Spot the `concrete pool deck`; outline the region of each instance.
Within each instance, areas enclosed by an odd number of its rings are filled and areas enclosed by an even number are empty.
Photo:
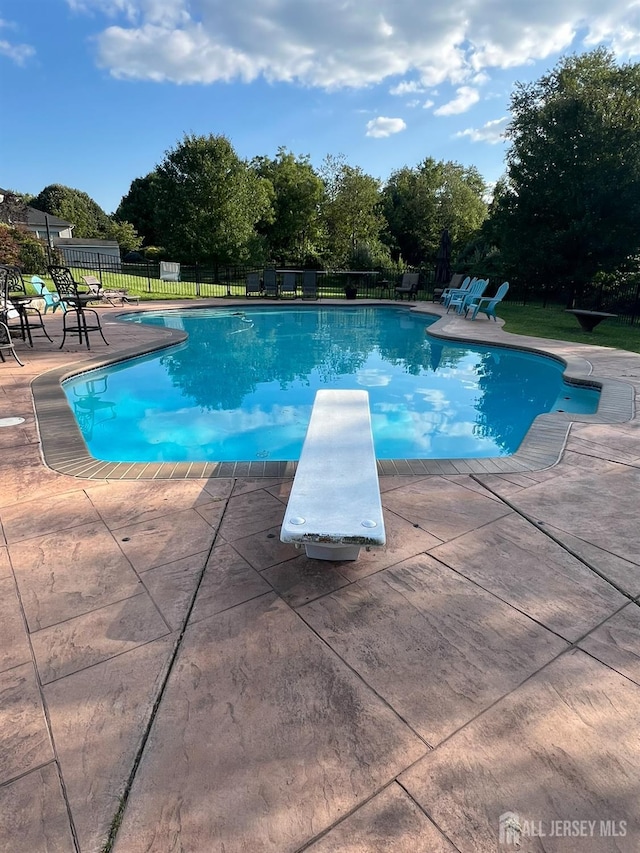
[[[1,417],[24,417],[24,424],[0,429],[0,850],[16,853],[101,851],[107,843],[114,852],[335,853],[466,851],[636,851],[640,849],[640,423],[633,404],[640,388],[640,354],[508,335],[490,321],[448,317],[441,332],[447,335],[543,349],[568,361],[573,375],[607,381],[607,410],[572,423],[559,415],[540,435],[563,433],[560,460],[551,466],[544,454],[522,471],[395,472],[380,479],[388,543],[350,563],[317,563],[278,539],[292,477],[195,475],[178,467],[170,480],[151,470],[135,479],[71,476],[43,464],[30,384],[39,375],[154,345],[161,330],[109,322],[121,309],[100,308],[109,348],[96,338],[90,354],[72,342],[60,352],[61,317],[45,316],[54,344],[37,337],[34,349],[16,345],[26,367],[0,363]],[[39,402],[39,416],[58,405],[54,387]]]

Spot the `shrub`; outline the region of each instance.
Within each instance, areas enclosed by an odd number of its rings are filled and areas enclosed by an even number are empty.
[[[25,272],[42,274],[46,271],[47,259],[45,244],[21,226],[16,226],[0,224],[0,263],[18,266]]]
[[[8,265],[18,265],[20,258],[20,245],[16,237],[16,227],[0,224],[0,263]]]

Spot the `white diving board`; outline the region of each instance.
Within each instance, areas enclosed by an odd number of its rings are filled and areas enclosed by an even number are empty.
[[[328,560],[356,560],[362,546],[382,546],[386,541],[370,415],[368,392],[358,390],[319,390],[316,395],[311,417],[287,506],[280,536],[282,542],[305,546],[307,557]]]

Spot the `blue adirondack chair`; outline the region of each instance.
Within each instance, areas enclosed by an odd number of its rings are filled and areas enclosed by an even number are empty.
[[[471,320],[474,320],[479,312],[485,313],[489,320],[492,316],[495,322],[497,320],[495,310],[497,305],[501,302],[508,291],[509,287],[509,282],[503,282],[493,297],[473,297],[465,307],[465,317],[471,310]]]
[[[466,276],[457,287],[448,287],[444,289],[440,299],[441,303],[443,303],[445,307],[448,307],[449,302],[453,295],[468,291],[472,283],[478,279]]]
[[[465,311],[467,304],[475,297],[481,297],[488,286],[488,279],[479,279],[472,283],[470,287],[467,291],[461,291],[457,293],[453,293],[447,307],[447,314],[453,307],[459,315]]]
[[[50,307],[54,313],[60,307],[64,313],[66,310],[66,306],[60,299],[59,295],[56,293],[51,293],[48,289],[46,283],[38,276],[34,275],[31,279],[31,283],[36,291],[43,300],[45,305],[44,310],[45,315]]]

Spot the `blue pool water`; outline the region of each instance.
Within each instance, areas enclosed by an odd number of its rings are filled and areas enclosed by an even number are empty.
[[[92,456],[109,461],[209,461],[298,460],[317,388],[365,388],[369,393],[376,455],[380,459],[423,458],[464,458],[508,455],[516,451],[537,414],[550,411],[595,412],[599,392],[565,384],[561,365],[552,359],[507,349],[440,341],[428,335],[428,328],[437,318],[415,314],[399,307],[289,306],[181,310],[128,315],[131,322],[182,328],[190,335],[187,343],[76,377],[64,383],[64,389]]]

